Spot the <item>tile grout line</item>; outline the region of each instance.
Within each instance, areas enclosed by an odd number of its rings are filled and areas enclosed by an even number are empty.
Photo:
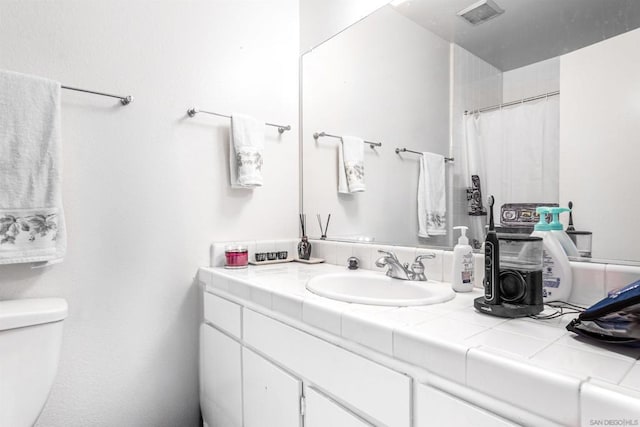
[[[563,335],[551,341],[550,343],[539,350],[535,352],[530,356],[527,358],[530,360],[532,359],[539,354],[550,347],[564,337],[566,335]]]
[[[622,376],[622,378],[615,384],[622,387],[626,387],[626,386],[621,385],[621,384],[626,378],[629,374],[634,368],[637,364],[638,359],[635,360],[637,361],[631,364],[631,365],[625,372]],[[634,388],[627,387],[627,388],[633,389]]]

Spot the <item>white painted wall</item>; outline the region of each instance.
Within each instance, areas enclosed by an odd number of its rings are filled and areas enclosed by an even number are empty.
[[[559,90],[560,61],[560,57],[557,57],[538,62],[522,67],[508,71],[503,73],[503,98],[502,102],[507,102],[519,100]]]
[[[638,47],[640,40],[640,30],[635,30],[560,57],[561,59],[560,88],[561,92],[560,105],[560,199],[574,201],[574,217],[576,229],[593,231],[593,257],[639,260],[637,231],[640,200],[637,195],[640,187],[640,177],[638,173],[640,118],[640,62]]]
[[[298,185],[297,102],[298,4],[297,0],[227,0],[178,2],[169,0],[114,0],[103,2],[3,0],[0,16],[0,68],[45,76],[79,87],[135,95],[135,102],[124,108],[115,100],[64,91],[62,103],[64,159],[64,195],[70,246],[64,264],[35,271],[24,265],[0,267],[0,295],[2,299],[61,295],[70,303],[58,377],[38,425],[45,426],[198,426],[197,327],[199,317],[198,288],[192,283],[197,266],[208,265],[209,243],[214,240],[297,237]],[[229,190],[227,158],[228,121],[213,117],[184,118],[186,109],[194,105],[224,113],[240,111],[277,123],[293,124],[293,130],[279,138],[276,129],[266,128],[265,187],[254,191]]]
[[[303,56],[303,99],[304,211],[311,216],[311,235],[320,235],[314,214],[332,214],[329,236],[363,235],[372,236],[379,242],[393,242],[405,244],[441,244],[447,237],[435,237],[418,242],[416,203],[418,171],[418,157],[412,154],[396,155],[395,147],[405,147],[418,151],[430,151],[449,156],[449,44],[388,7],[380,10]],[[350,195],[337,195],[337,151],[340,143],[338,139],[322,138],[317,142],[312,138],[313,133],[321,131],[341,135],[354,135],[369,140],[382,142],[383,146],[375,150],[365,147],[366,192]]]
[[[304,52],[310,49],[368,15],[389,2],[389,0],[300,0],[300,52]]]

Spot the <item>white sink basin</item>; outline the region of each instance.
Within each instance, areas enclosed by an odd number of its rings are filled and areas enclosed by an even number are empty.
[[[441,303],[454,298],[455,294],[449,285],[430,280],[426,282],[408,281],[390,278],[382,273],[347,272],[343,273],[326,274],[314,277],[307,282],[306,289],[318,295],[336,300],[347,302],[373,305],[396,306],[411,306]]]

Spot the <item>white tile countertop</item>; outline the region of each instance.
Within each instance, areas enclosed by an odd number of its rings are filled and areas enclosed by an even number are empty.
[[[580,338],[564,328],[576,315],[572,314],[551,320],[524,319],[505,319],[478,313],[473,307],[473,299],[483,294],[479,288],[469,293],[458,293],[454,299],[440,304],[410,307],[385,307],[340,302],[318,296],[306,290],[305,285],[308,279],[316,275],[348,271],[343,267],[329,264],[309,265],[293,262],[284,264],[252,266],[246,269],[200,268],[198,277],[208,291],[244,299],[295,320],[365,346],[394,358],[425,369],[440,376],[520,407],[543,405],[551,413],[579,410],[579,396],[585,384],[606,385],[608,391],[620,393],[638,403],[638,415],[640,419],[640,348],[596,344]],[[560,415],[554,419],[561,423],[568,421]],[[424,286],[451,286],[445,282]]]

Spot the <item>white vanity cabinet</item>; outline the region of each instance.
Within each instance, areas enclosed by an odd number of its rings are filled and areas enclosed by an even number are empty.
[[[243,313],[243,342],[289,370],[309,384],[331,396],[376,425],[411,427],[411,395],[412,379],[408,376],[293,327],[252,310],[244,308]]]
[[[363,311],[364,307],[339,304],[321,304],[313,297],[295,292],[298,288],[276,285],[281,278],[288,286],[295,282],[302,288],[309,273],[306,266],[289,266],[232,272],[201,269],[204,288],[204,322],[201,328],[201,401],[205,427],[334,427],[411,427],[444,426],[512,427],[517,425],[541,427],[575,426],[585,422],[630,414],[630,419],[635,419],[640,396],[632,395],[627,386],[557,372],[492,346],[490,342],[474,345],[430,331],[433,326],[448,328],[466,317],[444,315],[426,328],[413,327],[396,331],[395,316],[385,311],[374,321],[369,315],[359,319],[358,330],[366,340],[344,330],[352,323],[350,310]],[[607,362],[595,357],[584,362],[599,373],[610,367],[616,372],[635,368],[638,361],[619,358]],[[547,349],[565,338],[560,327],[540,325],[536,330],[535,347],[544,344],[541,332],[549,336]],[[446,303],[454,311],[472,307],[472,296],[458,295],[455,303]],[[566,344],[566,353],[563,364],[580,355]],[[534,324],[512,323],[521,328],[525,337]],[[498,332],[509,340],[507,329],[482,332]],[[417,311],[405,315],[422,317]],[[336,270],[325,266],[328,273]],[[479,316],[469,311],[468,317]]]
[[[366,427],[378,426],[399,427],[457,426],[470,425],[481,427],[515,427],[514,423],[431,384],[422,384],[406,373],[398,371],[402,365],[392,364],[392,368],[340,346],[327,337],[322,338],[283,319],[272,318],[269,312],[243,306],[243,301],[204,292],[204,322],[201,326],[200,372],[201,404],[205,427]],[[553,425],[525,415],[519,418],[524,425]]]
[[[200,374],[201,380],[201,402],[204,421],[210,427],[219,426],[270,427],[329,426],[364,427],[376,425],[411,427],[411,378],[300,330],[223,298],[205,292],[205,322],[201,326]]]

